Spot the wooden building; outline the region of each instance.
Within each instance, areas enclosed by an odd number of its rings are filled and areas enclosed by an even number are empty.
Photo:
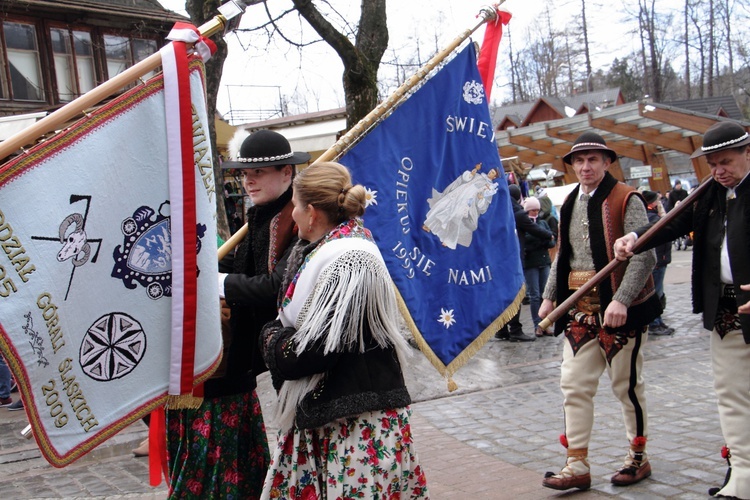
[[[1,0],[0,5],[0,116],[18,115],[55,110],[155,52],[165,43],[165,37],[176,21],[187,21],[185,17],[165,9],[155,0]]]

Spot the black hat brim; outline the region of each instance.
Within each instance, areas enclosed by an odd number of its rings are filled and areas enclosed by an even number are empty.
[[[605,147],[595,147],[587,146],[586,148],[582,148],[578,150],[574,150],[566,154],[563,158],[564,163],[572,165],[572,156],[576,153],[583,151],[601,151],[606,153],[609,157],[613,164],[618,158],[617,154],[615,151]]]
[[[260,162],[244,162],[228,160],[223,162],[221,168],[224,169],[248,169],[269,167],[274,166],[295,165],[309,162],[311,155],[306,152],[294,152],[291,157],[279,160]]]
[[[707,151],[703,151],[702,147],[700,147],[689,157],[692,159],[707,155],[713,153],[730,149],[741,147],[750,144],[750,136],[742,141],[722,147],[714,149]]]

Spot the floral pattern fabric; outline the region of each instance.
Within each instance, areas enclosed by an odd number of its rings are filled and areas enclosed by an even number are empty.
[[[424,473],[414,449],[409,421],[411,411],[407,408],[365,412],[356,417],[339,420],[323,427],[312,429],[300,429],[293,427],[286,433],[280,436],[264,486],[262,498],[297,500],[325,500],[362,498],[373,499],[405,499],[429,498]]]
[[[167,410],[167,448],[170,485],[169,499],[202,499],[206,498],[248,500],[259,498],[270,459],[265,427],[257,394],[253,392],[205,399],[199,409]]]

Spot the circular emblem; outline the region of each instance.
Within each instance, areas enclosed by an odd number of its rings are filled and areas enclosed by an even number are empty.
[[[142,359],[146,349],[146,336],[139,322],[127,314],[121,313],[110,313],[101,317],[90,326],[83,339],[80,349],[79,358],[83,371],[90,377],[99,381],[109,381],[123,377],[132,371]]]

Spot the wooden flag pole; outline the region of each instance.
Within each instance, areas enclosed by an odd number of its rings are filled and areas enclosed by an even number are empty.
[[[330,161],[340,156],[355,144],[359,138],[365,134],[373,124],[400,103],[404,96],[426,77],[429,73],[480,27],[488,21],[494,21],[497,17],[496,8],[507,0],[502,0],[492,6],[482,8],[477,17],[482,19],[472,27],[467,29],[450,42],[448,46],[434,56],[403,84],[390,95],[388,99],[381,103],[363,118],[343,136],[311,164],[311,166],[319,162]],[[246,223],[226,241],[218,250],[219,261],[223,258],[237,245],[243,240],[248,230]]]
[[[126,86],[140,79],[142,75],[154,70],[161,65],[161,52],[157,52],[115,76],[30,126],[13,135],[4,141],[0,142],[0,159],[5,158],[25,146],[32,143],[45,134],[59,128],[71,120],[82,115],[87,110]],[[227,22],[227,18],[219,14],[201,26],[198,31],[205,37],[209,37],[223,30]]]

